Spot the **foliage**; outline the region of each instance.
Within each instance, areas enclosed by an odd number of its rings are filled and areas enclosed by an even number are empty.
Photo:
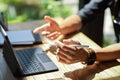
[[[13,22],[12,23],[24,21],[31,20],[43,19],[45,15],[47,15],[53,17],[60,17],[64,18],[72,14],[72,13],[68,7],[69,6],[67,6],[63,4],[62,3],[61,1],[47,0],[43,0],[43,1],[41,0],[41,3],[38,5],[30,5],[24,2],[26,1],[24,0],[25,1],[21,0],[3,0],[1,1],[0,2],[1,2],[7,5],[8,7],[6,10],[8,14],[8,21],[9,23]]]
[[[64,4],[61,3],[63,2],[58,3],[56,2],[55,4],[54,0],[45,0],[43,4],[44,10],[46,12],[45,15],[49,15],[53,17],[59,16],[64,18],[72,14],[72,13],[69,8],[69,7],[64,5]]]

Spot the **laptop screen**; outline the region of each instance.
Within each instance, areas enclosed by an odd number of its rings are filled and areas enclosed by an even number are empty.
[[[4,39],[3,50],[3,54],[6,61],[9,66],[12,70],[10,70],[14,73],[19,71],[17,70],[20,70],[21,69],[19,64],[17,61],[18,61],[14,53],[14,51],[11,44],[5,31],[0,24],[0,32],[1,32]],[[20,69],[18,69],[19,67]]]

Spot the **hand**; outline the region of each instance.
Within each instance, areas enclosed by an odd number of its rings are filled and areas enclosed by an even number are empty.
[[[101,63],[97,62],[92,65],[88,65],[85,67],[80,69],[76,69],[76,70],[64,73],[65,76],[73,80],[92,80],[95,76],[95,74],[100,72],[99,66],[100,64]]]
[[[82,62],[87,60],[87,56],[88,54],[87,50],[83,48],[79,48],[71,46],[69,45],[76,44],[81,44],[77,41],[73,40],[68,39],[70,40],[63,40],[63,43],[57,43],[57,48],[58,46],[57,53],[57,57],[60,63],[61,62],[67,64],[75,63],[78,62]]]
[[[61,33],[59,31],[60,29],[58,23],[52,18],[48,16],[45,16],[44,18],[47,22],[48,20],[48,23],[39,27],[35,29],[34,29],[33,33],[36,34],[40,32],[42,32],[40,33],[50,39],[52,39],[52,40],[57,38]]]

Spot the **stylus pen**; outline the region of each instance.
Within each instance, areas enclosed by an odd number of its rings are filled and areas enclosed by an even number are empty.
[[[86,45],[76,44],[72,44],[68,45],[71,46],[79,48],[88,48],[89,46],[90,45]],[[48,42],[50,43],[46,43],[50,46],[56,46],[58,45],[54,43],[56,42]],[[63,45],[63,43],[59,42],[59,44]]]
[[[69,46],[81,48],[85,48],[89,47],[89,45],[85,45],[77,44],[73,45],[75,44],[71,45],[71,43]]]

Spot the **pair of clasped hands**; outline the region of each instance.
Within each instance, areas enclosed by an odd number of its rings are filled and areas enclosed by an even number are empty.
[[[57,48],[57,55],[56,55],[58,59],[58,61],[66,64],[71,64],[73,63],[86,61],[87,57],[87,50],[83,48],[79,48],[71,46],[69,45],[81,44],[77,41],[69,39],[66,39],[61,42],[59,41],[60,42],[56,42]],[[34,32],[33,30],[34,34],[36,34],[40,32],[42,32],[40,33],[48,38],[48,39],[53,40],[57,38],[61,35],[60,28],[59,24],[52,18],[48,16],[45,16],[44,18],[48,23],[45,24],[39,27],[38,26],[35,30],[34,28]]]

